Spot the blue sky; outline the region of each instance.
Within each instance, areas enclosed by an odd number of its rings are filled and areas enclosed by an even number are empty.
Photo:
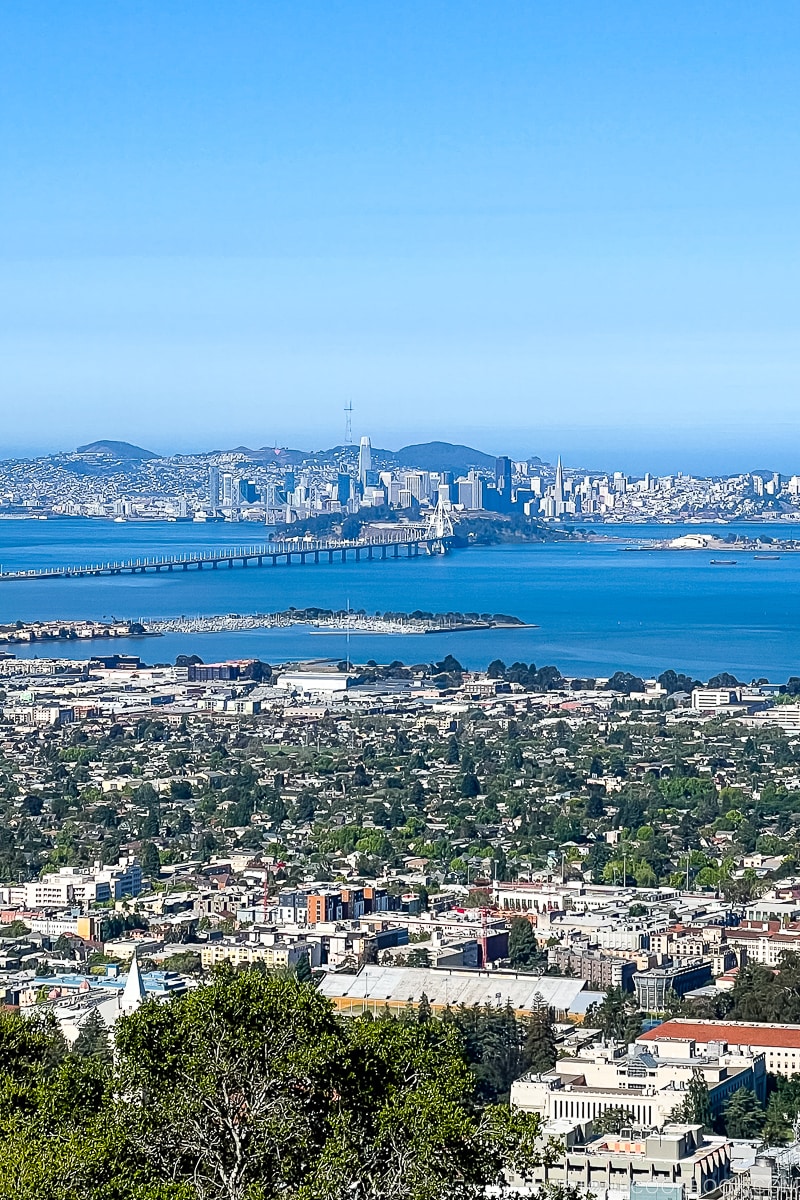
[[[0,453],[67,448],[97,436],[124,438],[163,450],[274,443],[313,447],[342,440],[345,402],[354,405],[354,430],[388,446],[440,436],[503,451],[634,470],[800,468],[798,209],[800,198],[800,8],[792,3],[526,2],[217,0],[60,4],[31,0],[0,13]]]

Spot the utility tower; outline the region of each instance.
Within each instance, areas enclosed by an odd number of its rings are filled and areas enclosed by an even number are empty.
[[[350,446],[352,443],[352,413],[353,409],[352,402],[348,401],[344,408],[345,416],[345,445]]]

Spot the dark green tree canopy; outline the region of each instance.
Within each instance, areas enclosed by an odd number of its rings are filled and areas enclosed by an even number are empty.
[[[539,1156],[537,1119],[481,1100],[459,1022],[425,1012],[423,1020],[390,1017],[339,1018],[330,1003],[292,973],[221,970],[211,984],[161,1004],[151,1001],[116,1026],[116,1054],[113,1064],[95,1052],[101,1030],[84,1027],[82,1053],[68,1053],[53,1024],[0,1014],[0,1200],[219,1200],[335,1200],[355,1196],[368,1200],[433,1200],[478,1197],[509,1167],[524,1170]],[[512,1013],[497,1019],[517,1024]]]

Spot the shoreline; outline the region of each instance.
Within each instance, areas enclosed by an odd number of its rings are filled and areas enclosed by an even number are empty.
[[[268,613],[199,615],[195,617],[155,618],[110,623],[82,621],[29,622],[0,628],[0,646],[13,648],[39,646],[156,638],[171,634],[194,635],[249,632],[307,626],[311,635],[332,635],[351,634],[389,636],[539,628],[532,624],[509,618],[467,620],[459,613],[460,619],[451,619],[449,614],[411,614],[403,613],[368,616],[364,613],[353,613],[315,608]]]

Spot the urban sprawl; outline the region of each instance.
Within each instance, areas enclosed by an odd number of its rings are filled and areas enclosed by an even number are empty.
[[[772,470],[706,479],[684,474],[632,478],[621,472],[606,473],[549,466],[538,459],[517,461],[446,443],[430,443],[393,452],[373,448],[367,436],[357,445],[345,445],[312,454],[279,448],[161,457],[126,443],[98,442],[74,452],[27,460],[0,461],[0,515],[76,516],[126,520],[141,519],[253,521],[275,527],[334,517],[356,517],[361,509],[399,515],[433,509],[439,500],[458,513],[510,514],[547,521],[680,521],[690,519],[796,519],[800,506],[800,475],[784,477]]]
[[[257,1192],[267,1156],[302,1135],[316,1172],[333,1152],[345,1108],[350,1179],[375,1155],[373,1195],[445,1195],[445,1191],[391,1191],[392,1172],[415,1172],[434,1144],[441,1171],[462,1172],[466,1196],[493,1186],[537,1195],[667,1197],[797,1195],[796,1128],[800,1108],[800,679],[779,687],[720,676],[701,682],[667,669],[657,678],[566,679],[552,666],[495,661],[483,672],[466,672],[453,656],[432,664],[270,666],[255,660],[148,667],[135,657],[108,654],[80,661],[7,658],[1,662],[0,789],[0,1076],[4,1081],[0,1163],[32,1143],[50,1148],[25,1170],[67,1170],[79,1181],[137,1162],[141,1176],[197,1188],[158,1196],[345,1195],[308,1182],[311,1166],[281,1166],[296,1182]],[[78,1080],[88,1101],[72,1108],[57,1098]],[[407,1137],[403,1104],[417,1114],[418,1134]],[[234,1163],[243,1188],[223,1186]]]

